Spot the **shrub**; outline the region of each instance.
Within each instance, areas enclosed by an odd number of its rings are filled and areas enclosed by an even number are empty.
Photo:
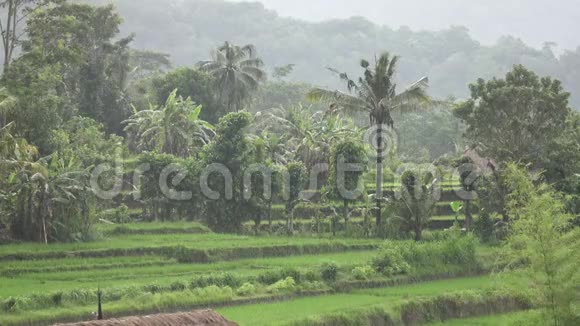
[[[405,325],[415,325],[441,321],[456,318],[464,318],[472,316],[499,314],[528,309],[532,307],[532,303],[528,294],[524,293],[515,294],[502,292],[491,292],[466,291],[456,293],[443,295],[431,298],[418,299],[410,300],[401,306],[401,319]]]
[[[9,299],[4,300],[2,307],[3,311],[7,312],[11,312],[14,311],[17,304],[17,300],[15,298],[11,297],[7,298]]]
[[[286,279],[278,281],[275,283],[267,287],[267,291],[270,293],[275,293],[286,292],[294,290],[296,284],[295,280],[291,277],[287,277]]]
[[[306,281],[311,282],[319,281],[321,279],[319,274],[314,270],[313,270],[310,269],[305,272],[303,277]]]
[[[300,283],[302,278],[301,275],[301,274],[297,269],[293,268],[284,268],[282,271],[282,276],[280,279],[291,277],[295,280],[296,283]]]
[[[143,287],[144,292],[147,292],[153,294],[159,293],[163,292],[163,288],[161,285],[155,284],[148,284]]]
[[[297,269],[291,268],[283,268],[285,269],[274,270],[270,270],[265,272],[258,275],[257,279],[260,283],[268,285],[276,283],[277,281],[282,280],[288,277],[292,277],[296,282],[300,283],[302,279],[302,275]]]
[[[258,275],[257,279],[260,283],[268,285],[273,284],[279,280],[282,279],[280,271],[273,271],[269,270]]]
[[[203,303],[222,302],[233,299],[233,292],[232,288],[228,286],[224,287],[220,287],[215,285],[212,285],[207,287],[194,289],[193,291],[193,295],[199,298],[199,302]]]
[[[251,283],[247,282],[240,287],[236,290],[236,293],[241,296],[247,296],[255,294],[256,290],[255,286]]]
[[[183,284],[185,283],[178,281],[176,281],[170,284],[170,290],[174,292],[181,291],[185,290],[186,288],[186,284]]]
[[[442,255],[446,263],[453,264],[473,264],[476,260],[475,252],[476,248],[476,243],[475,239],[471,236],[467,236],[454,239],[448,241],[442,242]]]
[[[426,230],[423,234],[423,241],[426,242],[445,241],[455,236],[453,232],[449,232],[448,230]]]
[[[338,266],[336,263],[332,262],[327,262],[322,265],[320,269],[320,273],[323,280],[327,282],[332,282],[336,281],[338,273]]]
[[[410,241],[402,242],[393,242],[389,241],[385,243],[377,256],[371,260],[371,264],[376,271],[388,275],[406,274],[413,268],[427,267],[431,268],[447,264],[463,265],[471,268],[477,265],[475,253],[476,245],[476,240],[471,236],[454,236],[445,241],[438,241],[418,243]]]
[[[57,292],[51,295],[51,299],[52,303],[56,306],[60,306],[62,304],[63,298],[63,293],[61,292]]]
[[[358,280],[367,280],[371,278],[375,273],[374,269],[370,266],[368,265],[364,265],[366,266],[360,266],[356,267],[352,270],[352,274],[355,279]]]
[[[311,282],[307,281],[302,283],[301,288],[302,291],[310,291],[323,290],[328,288],[325,283],[319,281],[315,281]]]
[[[479,218],[475,219],[473,229],[474,232],[482,242],[486,243],[490,243],[495,241],[494,227],[495,223],[493,219],[489,214],[484,212],[480,216]]]
[[[409,272],[411,266],[406,262],[401,253],[401,251],[396,248],[385,248],[374,258],[371,263],[373,268],[378,272],[388,276],[402,274]]]
[[[236,288],[241,285],[242,281],[239,277],[229,273],[223,273],[219,274],[215,274],[200,276],[192,280],[189,285],[190,289],[202,288],[214,285],[223,287],[228,286],[234,288]]]

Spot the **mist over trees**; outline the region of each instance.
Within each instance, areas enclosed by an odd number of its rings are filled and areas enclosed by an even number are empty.
[[[331,67],[353,74],[357,72],[357,64],[352,58],[364,57],[387,48],[401,56],[401,68],[398,76],[400,85],[412,83],[417,76],[429,76],[432,83],[431,94],[436,97],[454,96],[464,98],[469,96],[467,84],[480,77],[487,79],[507,73],[514,64],[521,64],[541,75],[550,75],[561,80],[567,89],[578,89],[580,85],[580,49],[566,50],[558,55],[549,41],[542,49],[533,48],[519,39],[508,36],[502,37],[492,46],[484,46],[472,37],[467,28],[458,26],[439,31],[414,31],[405,27],[394,29],[388,26],[381,26],[361,17],[315,23],[282,17],[259,3],[234,3],[222,1],[199,0],[191,1],[117,0],[116,5],[124,20],[121,29],[123,35],[135,33],[134,48],[160,50],[171,55],[171,61],[178,66],[190,66],[195,62],[209,59],[208,49],[217,48],[225,39],[237,44],[253,44],[258,48],[266,66],[272,69],[294,63],[293,72],[286,78],[291,81],[299,81],[332,88],[341,86],[334,76],[324,68]],[[580,107],[580,98],[573,93],[571,102],[574,107]],[[90,3],[107,3],[101,0]]]

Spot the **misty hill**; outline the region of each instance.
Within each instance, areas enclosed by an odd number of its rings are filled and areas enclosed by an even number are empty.
[[[386,24],[392,27],[407,26],[417,30],[437,30],[456,25],[468,27],[476,39],[486,44],[493,44],[501,36],[508,34],[520,37],[526,42],[537,47],[548,41],[556,42],[560,48],[576,48],[580,43],[575,33],[567,32],[577,30],[580,13],[580,7],[577,0],[560,0],[556,1],[534,0],[488,0],[484,1],[438,0],[357,0],[258,0],[268,8],[275,10],[281,15],[314,21],[320,21],[336,18],[346,18],[354,16],[363,16],[378,24]],[[232,0],[241,2],[245,0]]]
[[[358,72],[358,61],[385,50],[402,56],[399,77],[402,85],[427,74],[431,79],[433,94],[440,97],[452,96],[463,97],[468,94],[467,84],[480,77],[487,78],[504,75],[514,64],[524,64],[541,75],[552,75],[562,80],[569,91],[580,90],[580,49],[556,56],[548,44],[542,49],[535,49],[514,37],[502,37],[492,46],[485,46],[473,39],[465,27],[454,27],[439,31],[414,31],[404,27],[396,29],[378,25],[360,17],[316,23],[283,17],[257,3],[234,3],[217,0],[139,0],[117,0],[116,4],[125,20],[123,27],[123,33],[136,33],[135,47],[161,51],[170,54],[175,65],[192,65],[198,61],[207,58],[210,50],[226,40],[242,44],[251,43],[257,46],[260,55],[269,67],[293,63],[297,65],[290,79],[331,87],[339,85],[335,77],[324,67],[331,67],[348,72],[355,76]],[[575,107],[580,107],[580,93],[574,99]]]

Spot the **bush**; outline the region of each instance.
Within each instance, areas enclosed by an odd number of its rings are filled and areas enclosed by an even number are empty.
[[[387,275],[395,275],[408,273],[413,269],[424,267],[429,268],[450,264],[466,266],[470,268],[477,266],[475,251],[477,241],[471,236],[455,236],[443,241],[438,241],[418,243],[413,241],[398,242],[388,241],[384,244],[378,255],[372,259],[371,264],[376,271]]]
[[[371,263],[373,268],[378,272],[388,276],[403,274],[410,272],[410,266],[405,260],[401,252],[398,248],[385,248],[374,258]]]
[[[4,300],[3,305],[2,303],[2,308],[4,312],[11,312],[15,310],[17,304],[17,300],[15,298],[11,297],[7,298],[9,299]]]
[[[489,214],[484,212],[480,216],[479,218],[475,219],[473,227],[474,232],[482,242],[487,243],[495,242],[495,238],[494,229],[495,222]]]
[[[425,299],[415,299],[407,302],[401,306],[401,319],[405,325],[415,325],[448,320],[448,319],[463,318],[474,316],[500,314],[509,312],[529,309],[533,306],[528,294],[522,293],[515,294],[502,292],[482,292],[466,291],[457,293],[442,295],[437,297]]]
[[[309,269],[304,273],[304,277],[303,277],[306,281],[311,282],[319,281],[321,278],[319,274],[314,270]]]
[[[279,281],[267,287],[267,291],[270,293],[274,293],[287,292],[291,291],[295,289],[296,284],[295,280],[291,277],[287,277],[286,279],[282,280]]]
[[[268,285],[273,284],[280,280],[282,280],[289,277],[293,278],[296,282],[300,283],[302,279],[301,273],[297,270],[293,268],[283,268],[285,269],[273,270],[267,271],[258,275],[257,279],[260,283]]]
[[[371,266],[367,265],[363,266],[355,267],[351,272],[355,280],[367,280],[371,278],[375,275],[375,271]]]
[[[256,290],[255,286],[251,283],[247,282],[240,287],[236,290],[236,293],[241,296],[249,296],[255,294]]]
[[[312,282],[308,281],[302,283],[301,288],[302,291],[318,291],[328,289],[328,288],[325,283],[318,281],[314,281]]]
[[[476,243],[475,239],[471,236],[464,236],[466,237],[461,237],[442,242],[442,255],[444,259],[445,263],[452,264],[471,264],[476,262],[475,249],[476,251]]]
[[[62,304],[63,298],[63,293],[61,292],[57,292],[51,295],[51,299],[52,303],[56,306],[60,306]]]
[[[336,263],[332,262],[327,262],[322,265],[320,269],[320,273],[323,280],[327,282],[332,282],[336,281],[338,273],[338,266]]]
[[[450,239],[454,237],[455,235],[454,233],[449,231],[450,230],[425,230],[423,234],[423,241],[426,242],[445,241]]]
[[[211,286],[227,287],[236,288],[240,286],[242,282],[241,278],[229,273],[223,273],[219,274],[205,275],[196,278],[191,281],[189,285],[190,289],[203,288]]]
[[[213,285],[208,287],[193,289],[193,295],[199,298],[201,303],[223,302],[229,300],[233,299],[233,292],[232,288],[228,286],[224,287],[221,287]]]
[[[290,277],[294,279],[296,283],[300,283],[302,278],[301,275],[301,274],[297,269],[293,268],[284,268],[282,271],[282,277],[279,279]]]
[[[178,281],[174,281],[176,282],[171,283],[170,288],[170,290],[174,292],[181,291],[185,290],[187,286],[182,282]]]
[[[154,294],[163,292],[163,288],[161,285],[155,284],[148,284],[150,285],[145,285],[143,288],[144,292],[148,292],[149,293]]]

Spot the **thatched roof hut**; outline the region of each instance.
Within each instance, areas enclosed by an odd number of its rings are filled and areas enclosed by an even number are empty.
[[[119,319],[112,319],[66,324],[59,324],[59,326],[195,326],[237,326],[237,324],[229,321],[217,313],[211,310],[198,310],[186,313],[162,314],[138,317],[130,317]]]

